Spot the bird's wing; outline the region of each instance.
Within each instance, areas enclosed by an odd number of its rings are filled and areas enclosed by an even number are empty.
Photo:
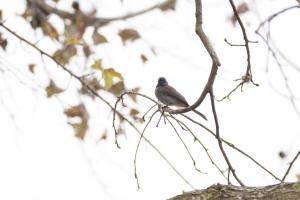
[[[183,95],[182,95],[172,87],[168,85],[169,86],[164,86],[160,88],[160,92],[166,96],[170,98],[168,99],[173,99],[173,103],[171,104],[170,105],[186,107],[189,105],[187,101],[186,100]]]

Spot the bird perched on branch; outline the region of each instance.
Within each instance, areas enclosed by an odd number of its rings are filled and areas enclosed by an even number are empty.
[[[167,106],[186,107],[190,106],[189,105],[184,96],[182,95],[172,87],[169,85],[167,81],[164,77],[160,77],[156,86],[155,93],[156,96],[159,101]],[[192,110],[196,113],[206,120],[208,119],[201,113],[195,110]]]

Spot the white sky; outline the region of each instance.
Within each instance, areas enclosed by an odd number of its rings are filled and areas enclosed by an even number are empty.
[[[79,84],[70,78],[46,58],[43,64],[39,55],[32,49],[5,33],[10,40],[7,52],[0,51],[0,69],[12,70],[16,72],[25,84],[19,82],[11,72],[1,73],[0,96],[0,117],[2,128],[0,135],[0,199],[22,199],[26,200],[69,199],[165,199],[192,189],[184,183],[149,145],[142,142],[139,150],[137,167],[141,188],[137,191],[133,170],[133,158],[139,135],[126,125],[126,138],[120,137],[121,149],[116,148],[111,130],[107,140],[97,143],[97,140],[105,128],[111,129],[112,112],[98,100],[94,102],[84,98],[91,113],[89,134],[84,142],[77,140],[73,135],[73,131],[62,112],[67,106],[77,104],[80,100],[73,95]],[[163,13],[157,10],[136,19],[111,24],[101,30],[108,38],[109,44],[97,48],[97,58],[103,58],[105,65],[113,67],[122,73],[127,84],[132,87],[141,86],[144,94],[154,97],[154,90],[158,76],[165,76],[171,85],[180,91],[191,103],[197,99],[207,79],[211,64],[208,55],[194,32],[194,5],[192,0],[179,0],[176,11]],[[250,7],[255,13],[243,15],[242,18],[247,27],[249,39],[260,43],[251,45],[252,68],[254,79],[261,86],[245,85],[242,94],[238,91],[233,94],[230,101],[224,101],[216,104],[220,125],[221,136],[251,155],[267,168],[280,177],[284,174],[288,163],[300,147],[299,118],[288,100],[279,96],[270,86],[270,82],[282,93],[287,94],[283,80],[274,61],[269,60],[269,72],[266,74],[267,53],[265,45],[254,32],[260,19],[264,19],[272,13],[288,6],[294,5],[296,1],[249,1]],[[203,1],[204,27],[220,58],[222,65],[219,69],[215,85],[215,92],[217,99],[221,97],[237,84],[233,80],[238,78],[244,73],[246,66],[246,56],[244,47],[231,47],[224,43],[224,37],[233,43],[243,42],[239,26],[232,27],[228,20],[232,12],[228,1]],[[200,174],[195,171],[191,161],[171,126],[162,124],[156,129],[157,115],[145,134],[194,187],[202,189],[216,183],[226,183],[209,161],[203,150],[193,142],[193,138],[185,131],[179,132],[189,146],[199,168],[209,174]],[[298,25],[299,10],[294,10],[275,19],[271,25],[272,36],[276,44],[291,61],[299,65],[299,39],[300,29]],[[28,25],[16,15],[23,13],[24,5],[19,0],[0,1],[0,6],[3,10],[7,26],[31,41],[39,41],[38,45],[51,54],[57,46],[49,44],[49,40],[42,38],[40,32],[33,33]],[[225,148],[238,175],[246,185],[257,185],[276,184],[275,180],[250,161],[231,149]],[[94,6],[99,8],[101,16],[114,16],[136,10],[152,4],[157,1],[124,0],[124,5],[119,7],[119,0],[109,1],[88,0],[82,7],[88,11]],[[195,125],[189,125],[208,148],[215,161],[224,169],[226,168],[215,138]],[[118,29],[132,27],[138,29],[143,39],[123,47],[117,35]],[[50,100],[46,98],[42,88],[47,86],[47,73],[63,88],[67,88],[68,92]],[[299,73],[283,63],[295,96],[299,98]],[[213,120],[208,99],[199,108],[210,120],[204,124],[214,130]],[[292,169],[286,181],[295,181],[300,165],[298,160]],[[36,76],[31,76],[27,69],[27,63],[38,63]],[[79,58],[70,67],[80,74],[82,62]],[[150,104],[140,98],[139,108],[146,112]],[[150,60],[144,65],[138,58],[143,52]],[[287,152],[288,158],[284,160],[279,159],[278,154],[280,150]],[[71,1],[62,1],[60,7],[68,9]],[[105,98],[115,101],[110,95],[102,94]],[[152,55],[151,46],[156,50],[157,55]],[[60,26],[54,16],[52,20]]]

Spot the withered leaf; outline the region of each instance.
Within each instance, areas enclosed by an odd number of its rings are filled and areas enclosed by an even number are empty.
[[[58,40],[59,35],[57,31],[54,27],[53,25],[48,22],[44,22],[43,24],[42,22],[42,28],[43,32],[47,35],[52,39],[54,39]]]
[[[237,8],[237,13],[240,15],[245,13],[249,11],[249,7],[247,3],[245,2],[241,3]],[[233,24],[235,24],[237,20],[236,16],[233,14],[231,18],[232,25]]]
[[[77,117],[81,118],[81,122],[77,123],[68,123],[74,128],[75,132],[75,136],[78,138],[83,140],[86,134],[86,132],[88,128],[88,123],[89,115],[84,104],[81,103],[81,104],[74,106],[73,106],[69,108],[64,111],[65,115],[70,118]]]
[[[28,65],[28,68],[31,73],[34,74],[34,72],[36,65],[33,63],[32,63]],[[51,85],[51,82],[50,83]]]
[[[69,45],[63,49],[60,49],[56,51],[53,55],[54,59],[59,62],[59,63],[64,65],[68,63],[71,57],[72,57],[77,54],[77,50],[75,46],[73,45]]]
[[[164,3],[159,7],[161,11],[174,10],[175,10],[175,8],[176,0],[170,0]]]
[[[297,180],[299,183],[300,181],[300,174],[296,174]]]
[[[89,57],[91,55],[91,51],[89,46],[86,44],[84,44],[83,49],[83,51],[86,57]]]
[[[143,63],[146,63],[148,60],[148,58],[143,54],[141,54],[140,57]]]
[[[99,33],[97,32],[99,31],[94,31],[92,37],[94,44],[97,44],[95,45],[99,44],[106,43],[108,42],[106,38],[106,37]]]
[[[125,86],[123,81],[121,81],[117,82],[118,83],[112,85],[110,89],[108,91],[115,95],[115,96],[119,96],[124,90],[124,88]]]
[[[47,95],[48,99],[49,98],[54,95],[57,94],[58,94],[64,91],[64,90],[60,88],[57,86],[56,85],[53,80],[50,80],[50,82],[46,89]]]
[[[140,36],[140,35],[136,30],[132,29],[124,29],[119,32],[119,36],[120,36],[123,42],[124,45],[128,40],[133,41],[141,37]]]
[[[129,98],[130,96],[131,98],[134,102],[137,102],[137,95],[133,94],[129,94]],[[132,91],[137,92],[140,90],[140,87],[135,87],[137,88],[132,89]]]

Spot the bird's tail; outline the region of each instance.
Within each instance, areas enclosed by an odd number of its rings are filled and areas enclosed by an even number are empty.
[[[194,112],[200,116],[204,119],[207,120],[206,116],[200,112],[196,110],[193,110],[193,112]]]

